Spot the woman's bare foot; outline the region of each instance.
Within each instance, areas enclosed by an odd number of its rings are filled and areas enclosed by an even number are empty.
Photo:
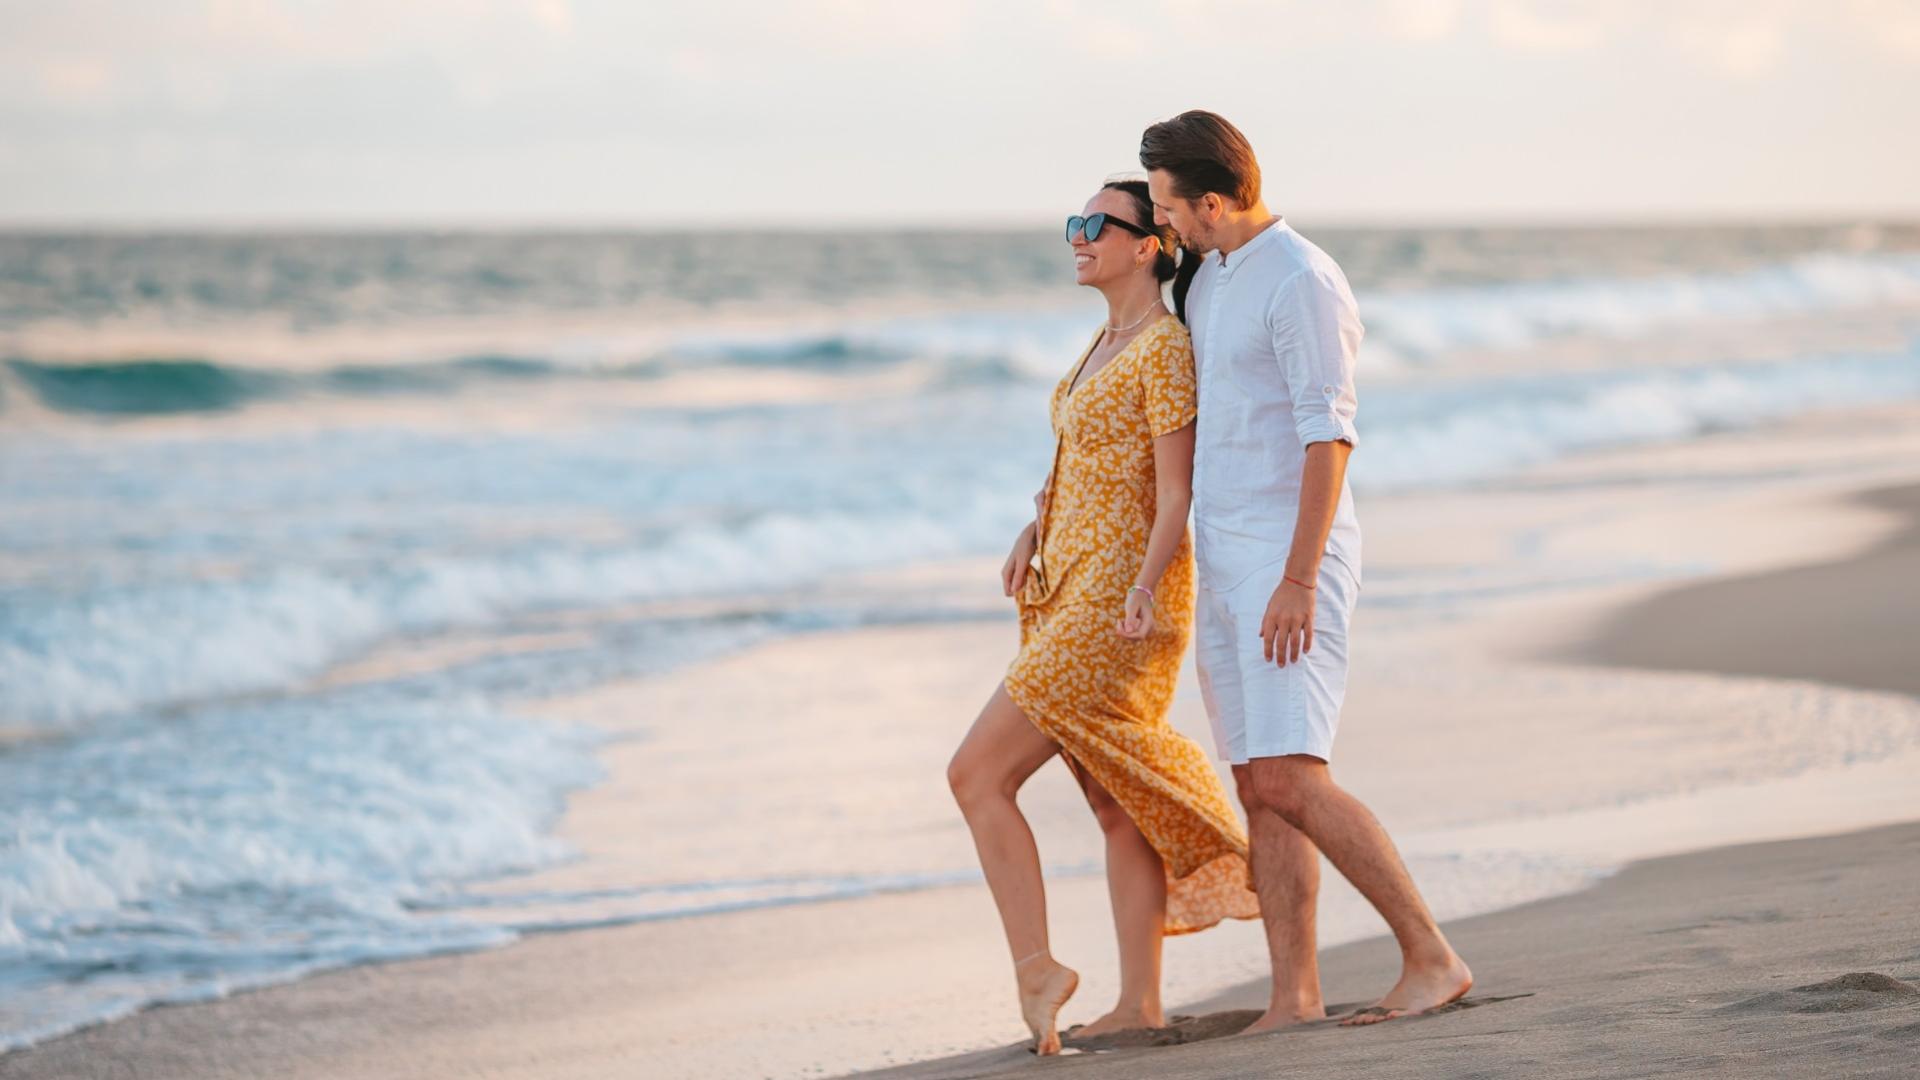
[[[1054,1055],[1060,1052],[1061,1044],[1057,1028],[1057,1014],[1077,988],[1078,974],[1042,952],[1015,964],[1023,1018],[1035,1038],[1033,1050],[1038,1055]]]
[[[1158,1003],[1149,1006],[1133,1005],[1119,1006],[1092,1022],[1072,1028],[1068,1034],[1075,1039],[1084,1039],[1123,1031],[1145,1029],[1158,1029],[1166,1026],[1164,1014]]]
[[[1373,1006],[1358,1011],[1342,1020],[1342,1026],[1365,1026],[1409,1015],[1418,1015],[1439,1008],[1463,997],[1473,986],[1473,975],[1464,962],[1449,950],[1445,961],[1432,964],[1406,967],[1399,981],[1388,994]]]

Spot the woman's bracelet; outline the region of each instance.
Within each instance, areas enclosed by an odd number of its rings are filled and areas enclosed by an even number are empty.
[[[1129,594],[1134,591],[1138,591],[1143,593],[1147,596],[1150,608],[1156,606],[1154,595],[1151,591],[1142,586],[1134,585],[1129,590]]]
[[[1317,586],[1300,580],[1289,575],[1283,575],[1283,581],[1292,583],[1300,586],[1310,591],[1315,590]]]

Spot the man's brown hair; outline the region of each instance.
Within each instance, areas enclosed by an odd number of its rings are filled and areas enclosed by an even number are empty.
[[[1239,130],[1215,112],[1192,110],[1148,127],[1142,137],[1138,159],[1147,171],[1163,170],[1171,176],[1175,194],[1190,201],[1211,192],[1233,199],[1245,208],[1261,200],[1261,180],[1259,168],[1249,141]]]

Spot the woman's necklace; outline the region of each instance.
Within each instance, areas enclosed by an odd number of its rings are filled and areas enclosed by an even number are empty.
[[[1161,300],[1156,299],[1143,313],[1139,318],[1127,326],[1123,327],[1108,325],[1104,328],[1110,333],[1125,333],[1138,327],[1162,304]]]

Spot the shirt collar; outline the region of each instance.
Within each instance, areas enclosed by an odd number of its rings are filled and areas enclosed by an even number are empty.
[[[1232,253],[1230,258],[1228,254],[1216,251],[1222,271],[1229,273],[1239,267],[1247,256],[1269,243],[1287,227],[1283,216],[1277,216],[1271,224]]]

